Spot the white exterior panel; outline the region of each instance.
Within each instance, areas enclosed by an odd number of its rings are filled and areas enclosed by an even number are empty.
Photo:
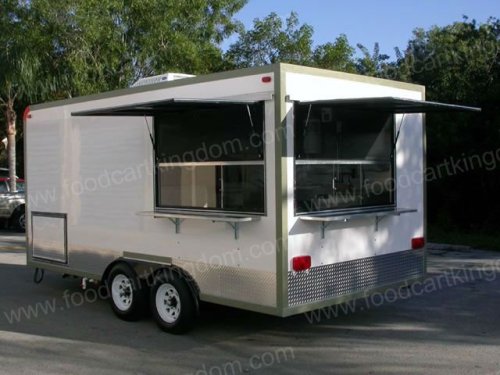
[[[28,216],[33,211],[66,213],[68,218],[68,268],[101,276],[109,263],[126,252],[173,259],[172,263],[181,265],[191,272],[200,285],[202,295],[241,300],[247,300],[241,289],[260,290],[252,303],[270,306],[276,305],[276,280],[274,168],[274,144],[266,143],[265,170],[268,189],[266,195],[266,214],[256,221],[241,223],[237,241],[229,223],[187,219],[182,222],[179,233],[175,234],[175,227],[168,219],[141,215],[145,211],[153,212],[155,208],[153,151],[147,125],[152,129],[152,118],[134,117],[77,117],[70,114],[79,111],[176,98],[199,99],[230,99],[265,100],[265,131],[274,132],[274,103],[272,99],[274,84],[263,83],[260,75],[176,87],[67,105],[53,108],[34,110],[27,124],[27,145],[26,156],[30,203],[28,207]],[[228,281],[234,285],[235,291],[228,287]],[[48,200],[36,198],[48,195]]]
[[[311,255],[313,267],[343,262],[411,249],[411,238],[423,236],[424,215],[423,206],[423,129],[422,116],[418,114],[408,114],[404,116],[404,122],[396,148],[396,176],[397,186],[396,191],[397,207],[402,208],[417,209],[417,212],[404,214],[400,216],[390,216],[381,220],[376,231],[375,218],[353,219],[347,222],[336,222],[329,225],[325,232],[325,239],[321,235],[320,222],[302,221],[296,216],[294,210],[294,174],[293,105],[287,102],[287,130],[289,134],[287,146],[288,206],[288,226],[289,236],[288,255],[290,271],[292,258],[301,255]],[[373,97],[394,97],[423,100],[421,92],[376,84],[301,73],[286,73],[286,93],[291,101],[302,101]],[[395,122],[396,131],[399,126],[402,116],[398,115]]]
[[[423,251],[414,259],[410,239],[424,236],[424,190],[422,174],[424,166],[423,127],[422,114],[405,115],[396,149],[396,207],[417,210],[398,216],[383,217],[376,227],[374,217],[333,223],[326,230],[323,239],[320,222],[301,220],[294,211],[294,148],[293,101],[305,101],[388,96],[421,100],[424,92],[417,86],[385,83],[379,80],[286,65],[276,65],[268,69],[244,71],[260,72],[199,77],[155,86],[138,88],[35,108],[25,127],[25,154],[28,201],[27,210],[28,264],[71,274],[100,278],[110,263],[119,258],[178,266],[191,274],[199,287],[202,299],[284,316],[352,296],[359,289],[385,285],[388,280],[380,278],[386,269],[391,271],[394,283],[422,276],[424,272]],[[171,217],[155,217],[155,173],[153,149],[148,128],[153,131],[153,117],[72,116],[72,113],[173,99],[216,99],[265,101],[265,214],[255,221],[240,222],[237,240],[231,223],[197,218],[183,218],[177,232]],[[313,266],[309,271],[295,274],[291,270],[292,257],[310,254]],[[277,137],[281,135],[283,108],[286,114],[286,156],[276,147]],[[371,281],[367,285],[358,283],[368,274]],[[280,176],[286,175],[286,192],[281,184]],[[395,123],[397,129],[403,116],[397,115]],[[271,82],[263,81],[262,76],[271,77]],[[400,273],[400,265],[407,269]]]

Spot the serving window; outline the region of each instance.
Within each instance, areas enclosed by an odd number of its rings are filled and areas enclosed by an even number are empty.
[[[264,104],[260,102],[248,104],[223,104],[216,106],[182,108],[158,114],[154,118],[155,142],[157,162],[157,185],[156,204],[158,209],[173,209],[215,211],[248,214],[265,214],[265,185],[263,132],[264,128]]]
[[[150,102],[135,102],[113,107],[96,108],[72,112],[71,116],[91,116],[144,117],[155,152],[156,180],[156,205],[154,213],[175,219],[177,230],[180,218],[169,212],[158,212],[167,209],[221,211],[234,228],[236,237],[239,223],[254,218],[242,217],[235,221],[235,214],[265,214],[264,131],[264,103],[215,99],[194,99],[172,98]],[[395,195],[394,176],[395,170],[394,151],[398,136],[394,136],[394,114],[448,112],[480,111],[480,108],[395,97],[369,97],[365,98],[330,99],[295,103],[294,110],[295,150],[295,210],[297,214],[318,213],[312,220],[324,222],[336,218],[326,216],[330,210],[335,211],[333,216],[348,214],[382,213],[398,214],[415,211],[402,208],[395,210]],[[148,119],[154,118],[155,137],[151,136]],[[398,134],[403,124],[403,119],[398,127]],[[312,219],[304,215],[300,215],[304,219]],[[200,215],[207,219],[211,215]]]
[[[394,170],[394,114],[382,111],[337,108],[329,103],[307,104],[297,103],[294,107],[295,161],[295,209],[297,214],[309,213],[341,209],[348,210],[395,206]]]

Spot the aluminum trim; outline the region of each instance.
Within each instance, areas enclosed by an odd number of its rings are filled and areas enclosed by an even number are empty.
[[[212,209],[181,208],[177,207],[168,207],[160,206],[162,207],[157,207],[152,211],[142,211],[145,212],[155,212],[161,214],[176,214],[192,216],[225,217],[267,217],[267,213],[244,212],[238,211],[227,211]]]
[[[275,73],[283,73],[283,78],[285,73],[291,73],[308,74],[316,76],[321,76],[366,83],[421,92],[425,92],[424,86],[415,84],[348,73],[283,63],[279,63],[271,65],[240,69],[224,72],[215,73],[194,77],[160,83],[153,85],[148,85],[131,88],[125,88],[107,92],[56,101],[52,102],[35,104],[31,106],[31,111],[50,108],[62,105],[67,105],[118,97],[133,94],[149,92],[163,89],[190,85],[226,79],[237,78],[252,75]],[[282,79],[275,75],[275,82]]]
[[[27,259],[27,266],[34,268],[39,268],[58,273],[67,274],[69,269],[64,266],[59,264],[46,262],[42,262],[37,260],[33,260]],[[102,275],[93,274],[88,272],[80,271],[76,269],[70,269],[70,274],[76,276],[85,277],[99,281],[102,279]]]
[[[277,64],[275,67],[275,123],[275,169],[276,219],[276,275],[277,303],[278,309],[284,309],[288,304],[288,280],[287,276],[288,268],[288,209],[287,198],[288,194],[287,171],[287,107],[286,78],[286,71],[283,64]]]
[[[123,258],[125,259],[138,261],[143,262],[151,262],[159,264],[170,265],[172,264],[172,258],[170,257],[164,257],[140,253],[130,252],[125,251],[124,253],[123,251]]]
[[[388,164],[392,164],[392,161],[376,160],[339,160],[341,159],[333,160],[334,159],[329,160],[323,159],[325,160],[319,160],[299,159],[295,159],[295,165],[328,165],[332,164],[341,165],[369,165]]]
[[[324,222],[339,221],[349,221],[353,219],[359,219],[376,217],[395,216],[399,216],[402,214],[419,212],[415,209],[399,208],[401,209],[389,210],[391,211],[386,210],[366,212],[355,213],[349,214],[344,213],[342,214],[327,214],[305,215],[298,215],[300,220],[309,221],[320,221]]]
[[[423,160],[423,171],[425,172],[427,169],[427,142],[426,119],[426,114],[422,114],[422,124]],[[425,244],[427,244],[427,223],[427,183],[423,180],[423,216],[423,233]],[[427,273],[427,264],[428,258],[427,247],[424,247],[424,254],[423,261],[424,273]],[[422,94],[422,100],[425,100],[426,96],[426,92],[424,87]]]
[[[264,208],[263,212],[254,212],[232,211],[214,208],[215,209],[203,209],[196,207],[188,207],[160,206],[159,203],[160,198],[159,193],[159,186],[160,182],[159,173],[159,169],[164,165],[168,167],[171,164],[174,166],[179,166],[184,163],[157,163],[157,156],[154,146],[152,151],[154,159],[154,198],[154,211],[159,212],[170,212],[174,211],[198,214],[217,214],[237,216],[267,216],[268,210],[267,200],[268,196],[267,165],[265,160],[265,156],[268,149],[265,140],[263,143],[263,160],[245,161],[230,162],[190,162],[184,164],[193,166],[200,165],[200,166],[221,165],[263,165],[264,197]],[[263,119],[263,130],[262,134],[265,138],[266,130],[266,107],[270,101],[260,100],[255,103],[262,103]],[[153,139],[156,141],[155,134],[155,129],[154,116],[152,128]],[[260,163],[258,164],[244,164],[248,162],[255,163]]]
[[[294,214],[297,216],[336,212],[340,213],[343,212],[350,214],[356,212],[367,212],[376,210],[391,209],[396,208],[397,202],[397,193],[398,189],[396,185],[392,193],[393,195],[393,203],[376,206],[359,206],[339,208],[332,208],[315,211],[303,211],[299,212],[297,202],[295,198],[297,187],[297,182],[295,177],[294,184],[294,188],[293,192],[294,196]],[[294,169],[296,174],[298,164],[299,165],[322,165],[326,164],[341,165],[347,165],[351,164],[360,165],[369,165],[384,164],[392,166],[393,181],[397,181],[397,169],[396,157],[392,158],[392,160],[385,161],[377,160],[332,160],[297,159],[294,152],[293,158],[294,160]],[[396,115],[392,115],[392,119],[394,148],[396,144],[396,132],[397,126]],[[298,102],[293,100],[293,112],[295,115],[295,106]],[[295,127],[295,119],[291,126]]]
[[[388,96],[386,97],[370,97],[317,100],[313,101],[295,101],[299,104],[304,106],[311,105],[329,105],[334,106],[340,109],[355,109],[359,111],[365,110],[374,111],[381,111],[399,114],[421,113],[432,112],[464,112],[469,111],[476,112],[480,112],[482,108],[461,105],[444,103]]]
[[[366,297],[378,292],[378,293],[383,292],[389,289],[400,287],[414,283],[423,281],[425,277],[415,277],[392,284],[385,285],[381,287],[353,294],[343,296],[322,301],[300,305],[288,307],[281,311],[281,317],[287,317],[316,310],[343,303]]]
[[[200,295],[200,300],[205,302],[219,304],[225,306],[242,309],[259,313],[275,316],[282,316],[282,310],[275,307],[264,306],[252,303],[244,302],[239,301],[211,295],[207,295],[202,293]]]
[[[131,87],[95,94],[66,99],[45,103],[41,103],[31,106],[31,111],[45,109],[65,105],[70,105],[98,100],[107,99],[125,96],[133,94],[144,93],[170,88],[193,85],[202,83],[248,76],[273,73],[275,65],[240,69],[223,72],[214,73],[171,81],[162,82],[157,84]]]
[[[114,116],[118,117],[123,116],[153,116],[158,113],[161,113],[167,109],[163,107],[157,107],[162,105],[168,108],[168,104],[175,108],[177,104],[208,105],[218,106],[239,105],[247,105],[259,102],[258,100],[253,101],[249,100],[245,101],[238,101],[226,99],[207,99],[185,98],[168,98],[170,99],[146,102],[138,102],[133,104],[111,107],[105,107],[97,109],[72,112],[70,116]]]
[[[261,271],[257,269],[252,269],[220,264],[178,259],[173,259],[171,264],[184,270],[193,278],[200,290],[201,295],[205,297],[209,296],[233,301],[244,304],[251,304],[271,308],[276,308],[276,290],[273,288],[276,284],[276,273],[269,271]]]
[[[258,160],[254,161],[225,161],[203,162],[183,162],[175,163],[177,162],[167,163],[158,163],[158,167],[162,168],[169,167],[182,167],[186,166],[186,167],[209,166],[234,166],[257,165],[263,165],[265,164],[264,160]]]
[[[288,272],[289,288],[289,306],[297,306],[364,292],[387,285],[401,282],[405,280],[424,276],[425,272],[422,260],[424,256],[424,250],[408,250],[385,254],[343,262],[317,266],[305,272]]]
[[[26,150],[28,149],[27,128],[28,124],[29,116],[25,116],[23,123],[23,133],[24,167],[25,192],[25,219],[29,211],[29,189],[27,177],[28,165],[28,159],[26,156]],[[31,244],[32,237],[30,235],[32,228],[31,224],[31,220],[27,220],[26,223],[27,227],[25,228],[26,248],[26,257],[27,261],[29,260]],[[30,107],[26,107],[29,109],[28,115],[32,109]]]
[[[261,220],[260,216],[222,216],[208,215],[184,214],[173,212],[169,213],[165,212],[149,211],[142,211],[137,213],[137,215],[142,216],[152,216],[158,218],[175,218],[184,219],[205,220],[215,222],[249,222]]]

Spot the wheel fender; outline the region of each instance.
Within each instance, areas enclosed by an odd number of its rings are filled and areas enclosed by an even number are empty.
[[[109,274],[114,267],[118,264],[125,264],[132,267],[133,268],[135,268],[133,264],[121,258],[114,261],[108,265],[103,273],[100,281],[105,284],[108,278]]]

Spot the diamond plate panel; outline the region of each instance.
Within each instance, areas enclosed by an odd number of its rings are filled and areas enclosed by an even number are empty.
[[[190,262],[174,260],[173,263],[190,273],[198,285],[202,294],[225,298],[233,300],[265,306],[272,307],[276,306],[276,273],[259,271],[219,265],[211,265],[206,263]]]
[[[289,306],[293,306],[325,300],[368,290],[386,285],[404,281],[404,280],[424,275],[424,251],[409,250],[400,252],[359,259],[340,263],[326,265],[312,268],[307,272],[296,273],[292,271],[288,273],[288,298]]]

